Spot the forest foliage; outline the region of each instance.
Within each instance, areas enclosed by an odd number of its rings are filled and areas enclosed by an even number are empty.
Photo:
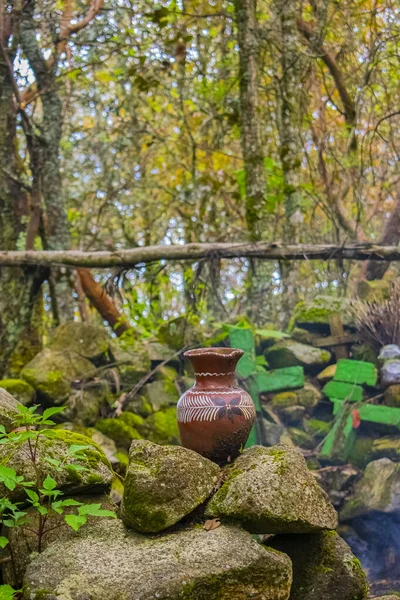
[[[400,227],[399,156],[399,6],[391,0],[234,0],[118,0],[0,0],[0,250],[46,249],[115,250],[155,244],[186,244],[191,242],[258,241],[282,243],[339,243],[382,240],[397,245]],[[336,295],[351,293],[352,282],[360,276],[360,267],[350,261],[288,263],[211,259],[192,263],[158,262],[126,272],[85,273],[92,286],[105,283],[111,302],[126,311],[122,321],[138,326],[140,335],[147,335],[161,320],[186,312],[204,319],[224,320],[247,311],[258,324],[270,320],[286,323],[295,300],[322,291]],[[52,326],[80,314],[84,320],[90,317],[85,294],[94,302],[78,273],[59,269],[0,269],[0,337],[11,355],[23,331]]]

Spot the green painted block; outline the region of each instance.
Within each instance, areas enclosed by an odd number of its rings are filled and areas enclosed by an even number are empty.
[[[300,388],[304,386],[304,371],[302,366],[294,366],[292,367],[287,367],[263,372],[256,375],[255,378],[260,392],[284,391],[284,390]]]
[[[369,362],[357,361],[349,359],[342,359],[338,361],[334,379],[336,381],[362,385],[365,384],[371,386],[376,386],[378,374],[374,364]]]
[[[250,329],[231,327],[229,334],[229,340],[232,348],[238,348],[244,351],[244,354],[239,361],[236,368],[236,371],[239,377],[246,378],[256,371],[254,337],[253,333]]]
[[[328,398],[332,399],[336,399],[352,401],[362,401],[363,397],[363,388],[355,384],[332,380],[325,385],[322,391]]]
[[[374,423],[388,425],[398,427],[400,430],[400,409],[398,408],[389,407],[382,405],[364,404],[358,407],[359,414],[361,421],[366,421]],[[338,414],[343,406],[343,402],[340,400],[333,400],[334,404],[334,414]]]

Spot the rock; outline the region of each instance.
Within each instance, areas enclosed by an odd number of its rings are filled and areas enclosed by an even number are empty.
[[[75,380],[80,378],[87,377],[93,372],[94,366],[86,359],[75,352],[69,350],[61,351],[45,348],[30,361],[22,370],[21,375],[37,392],[39,397],[45,402],[58,405],[67,400],[71,392],[71,383]]]
[[[378,356],[378,360],[380,367],[388,360],[396,359],[400,359],[400,346],[396,344],[390,344],[382,347]]]
[[[272,423],[264,418],[263,422],[264,438],[266,446],[274,446],[278,444],[282,441],[282,435],[284,434],[285,430],[284,426],[276,423]]]
[[[187,345],[198,344],[201,342],[202,334],[200,327],[200,321],[198,317],[194,315],[190,316],[186,315],[172,319],[167,322],[162,324],[159,328],[157,336],[159,342],[175,350],[180,350]]]
[[[233,526],[223,525],[211,531],[198,527],[182,530],[171,535],[163,535],[151,538],[125,529],[121,521],[111,521],[106,524],[94,524],[66,542],[53,544],[31,562],[27,570],[24,582],[26,597],[32,600],[52,600],[64,598],[70,600],[154,600],[244,600],[249,599],[288,600],[291,586],[291,564],[287,556],[274,550],[265,549],[247,533]]]
[[[95,424],[99,417],[103,409],[107,408],[108,404],[107,400],[109,389],[106,383],[101,381],[97,382],[91,382],[90,386],[80,389],[72,390],[65,404],[65,409],[61,416],[65,420],[74,422],[86,426],[91,426]]]
[[[14,561],[14,567],[8,563],[2,567],[3,582],[17,588],[21,587],[24,574],[29,563],[32,558],[32,553],[38,553],[38,536],[29,530],[38,530],[39,520],[39,514],[36,509],[29,507],[25,509],[26,515],[26,528],[22,527],[7,529],[7,533],[10,545],[13,549]],[[74,537],[75,533],[71,527],[65,526],[64,515],[69,514],[76,514],[76,507],[66,507],[62,516],[53,511],[48,512],[46,524],[46,530],[50,530],[42,537],[41,544],[41,550],[43,551],[51,544],[57,542],[63,542]],[[96,496],[75,496],[73,500],[85,504],[101,504],[102,509],[115,512],[117,508],[107,495],[98,495]],[[88,517],[88,524],[96,522],[100,519],[109,521],[110,517]]]
[[[98,430],[116,443],[118,447],[124,448],[128,450],[133,440],[140,440],[143,436],[138,432],[136,428],[126,422],[124,418],[119,417],[115,418],[107,418],[97,421],[96,428]]]
[[[353,318],[351,312],[347,310],[348,306],[348,302],[343,299],[320,295],[309,301],[301,301],[295,307],[292,319],[288,329],[293,329],[294,325],[313,332],[319,332],[323,334],[330,334],[330,325],[329,320],[332,315],[339,312],[341,315],[342,321],[345,326],[353,326]]]
[[[151,405],[153,412],[172,405],[176,406],[179,399],[179,394],[177,389],[173,382],[166,380],[154,381],[145,385],[142,389],[141,394],[149,403]]]
[[[294,340],[303,344],[309,345],[313,346],[313,336],[310,332],[305,329],[304,329],[296,327],[292,330],[290,337]]]
[[[356,344],[351,347],[351,353],[352,359],[359,361],[373,363],[376,367],[378,364],[378,359],[376,350],[372,346],[368,344]]]
[[[35,391],[26,381],[19,379],[4,379],[0,381],[0,388],[4,389],[16,399],[20,404],[27,405],[31,404],[35,397]]]
[[[209,497],[219,477],[220,471],[218,466],[194,452],[185,448],[174,446],[160,446],[151,442],[143,440],[132,443],[129,454],[129,464],[125,481],[124,495],[121,510],[122,519],[127,526],[141,532],[154,533],[161,531],[173,525],[189,514]]]
[[[355,485],[353,494],[348,498],[340,514],[341,520],[344,521],[376,511],[387,513],[400,513],[400,464],[392,462],[389,458],[382,458],[368,464],[361,479]]]
[[[86,436],[74,433],[66,430],[55,429],[53,430],[45,430],[41,433],[37,447],[37,455],[36,466],[40,476],[44,480],[48,474],[57,482],[57,488],[69,495],[92,492],[103,492],[110,487],[114,475],[109,462],[99,446]],[[0,445],[0,464],[5,464],[16,471],[18,476],[23,476],[25,481],[36,481],[36,476],[34,466],[30,457],[28,442],[18,443]],[[10,491],[0,484],[0,496],[8,497],[13,501],[26,500],[25,492],[21,486],[17,486],[14,491]],[[70,454],[69,449],[73,444],[84,447],[79,453],[82,459],[75,458]],[[54,466],[45,460],[46,457],[59,461],[63,467],[60,471]],[[75,463],[86,470],[75,471],[67,466]]]
[[[255,344],[260,351],[262,351],[271,346],[275,344],[276,342],[289,337],[289,335],[283,332],[277,330],[271,329],[267,329],[264,328],[256,330],[255,340]]]
[[[391,385],[385,390],[384,395],[384,404],[388,406],[400,408],[400,384],[396,384],[398,385]]]
[[[312,474],[307,468],[304,458],[299,451],[288,446],[280,445],[270,448],[254,446],[245,451],[227,470],[227,479],[220,489],[209,502],[206,509],[206,515],[210,517],[218,517],[231,519],[240,523],[249,531],[253,533],[302,533],[335,528],[337,524],[337,515],[326,494],[317,484]]]
[[[317,375],[317,380],[322,384],[326,383],[334,377],[335,375],[337,365],[336,364],[332,364],[327,367],[321,372]]]
[[[271,405],[273,408],[279,410],[283,408],[292,407],[298,405],[298,399],[297,395],[295,391],[289,391],[287,392],[281,392],[277,394],[272,398]]]
[[[382,385],[385,387],[393,385],[400,385],[400,360],[387,360],[382,367],[380,372]]]
[[[288,427],[287,431],[294,445],[306,449],[314,449],[317,443],[313,435],[310,434],[299,428],[292,427]]]
[[[174,354],[174,350],[164,344],[154,341],[150,341],[145,344],[146,349],[148,353],[148,355],[153,367],[160,363],[172,358]]]
[[[400,435],[394,435],[390,436],[386,436],[378,438],[374,440],[368,456],[371,461],[375,461],[381,458],[388,458],[396,462],[400,460]]]
[[[180,441],[179,431],[177,422],[176,407],[171,407],[154,413],[145,419],[143,428],[143,432],[144,437],[157,444],[164,445],[166,444],[179,445]]]
[[[330,352],[324,349],[315,348],[292,340],[285,340],[274,345],[265,352],[265,355],[269,364],[272,369],[297,366],[301,366],[306,369],[313,370],[321,368],[329,363],[331,356]]]
[[[280,409],[279,413],[284,422],[288,424],[300,424],[306,412],[305,407],[298,405],[296,406],[292,406]]]
[[[109,359],[109,353],[111,338],[103,327],[98,326],[75,321],[71,321],[60,325],[55,331],[53,339],[48,347],[61,351],[68,350],[76,352],[85,358],[97,365],[106,363]]]
[[[322,395],[319,389],[318,390],[315,386],[308,382],[307,381],[302,389],[296,390],[296,394],[298,398],[298,403],[308,409],[312,409],[316,407],[319,402],[322,398]]]
[[[364,395],[364,391],[362,387],[358,385],[352,383],[348,383],[332,380],[327,383],[322,390],[322,393],[326,396],[331,399],[338,399],[358,402],[362,401]]]
[[[304,371],[302,367],[288,367],[286,368],[278,369],[266,371],[262,373],[262,388],[264,393],[294,389],[302,387],[304,384]]]
[[[14,429],[14,421],[18,413],[18,407],[19,403],[13,396],[4,389],[0,388],[0,423],[5,429],[7,433],[8,433]]]
[[[332,530],[319,533],[303,535],[276,536],[269,543],[273,548],[288,555],[292,561],[293,567],[293,582],[290,596],[290,600],[362,600],[366,598],[368,593],[368,587],[366,577],[357,558],[353,555],[349,546]]]
[[[316,437],[324,437],[328,434],[332,427],[333,423],[320,420],[316,419],[304,419],[303,424],[304,430],[309,434]]]
[[[399,600],[399,596],[397,595],[386,595],[384,596],[378,596],[380,597],[375,596],[371,599],[374,600]]]
[[[150,372],[151,368],[151,364],[147,348],[145,345],[124,337],[123,339],[119,338],[111,341],[110,348],[111,355],[113,362],[126,363],[118,365],[118,370],[122,385],[127,387],[135,385],[139,380]]]
[[[99,446],[104,453],[110,464],[114,465],[119,463],[117,448],[115,443],[112,439],[108,437],[98,430],[94,428],[87,428],[85,433]]]
[[[371,386],[372,387],[376,386],[377,380],[377,370],[374,364],[350,359],[340,359],[337,364],[337,367],[334,379],[336,381],[354,384]]]

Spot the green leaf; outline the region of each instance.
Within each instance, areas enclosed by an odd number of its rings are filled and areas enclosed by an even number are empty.
[[[52,416],[56,414],[58,414],[64,411],[65,409],[65,407],[63,406],[61,407],[54,407],[46,409],[43,413],[42,418],[43,420],[47,420],[48,419]]]
[[[7,538],[3,536],[0,536],[0,548],[4,548],[3,549],[7,546],[9,542]]]
[[[45,506],[41,505],[40,504],[37,508],[38,512],[43,516],[48,514],[48,510]]]
[[[67,500],[62,500],[54,502],[51,504],[51,508],[56,512],[59,514],[63,514],[64,510],[65,507],[72,506],[81,506],[81,503],[75,500],[71,499],[65,499]]]
[[[44,490],[49,491],[50,491],[54,490],[57,486],[57,482],[49,475],[48,474],[45,480],[44,479],[43,486]]]
[[[7,467],[3,465],[0,465],[0,481],[12,492],[21,478],[17,476],[16,472],[14,469]]]
[[[91,447],[87,445],[83,445],[73,444],[68,448],[68,453],[70,456],[74,456],[78,453],[82,451],[90,448]]]
[[[19,591],[12,588],[12,587],[7,584],[8,585],[0,585],[0,600],[12,600],[15,598],[15,594]]]
[[[101,508],[101,504],[85,504],[78,508],[78,512],[80,515],[84,515],[102,517],[107,517],[116,518],[116,514],[112,511],[106,510]]]
[[[87,517],[83,515],[77,515],[71,514],[65,516],[65,521],[73,530],[78,531],[87,521]]]
[[[88,468],[81,465],[75,464],[67,464],[66,467],[67,468],[70,470],[77,471],[89,471],[89,469]]]
[[[34,502],[38,502],[39,500],[39,495],[35,492],[32,490],[27,489],[26,492],[26,493],[31,501]]]

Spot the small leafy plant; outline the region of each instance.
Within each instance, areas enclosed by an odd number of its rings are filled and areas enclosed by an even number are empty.
[[[8,551],[8,557],[2,559],[1,563],[10,562],[16,579],[15,553],[7,535],[7,530],[18,528],[31,534],[36,541],[36,550],[39,554],[43,549],[43,542],[48,533],[59,527],[67,526],[77,531],[86,524],[89,516],[116,518],[116,513],[102,509],[101,504],[85,504],[71,498],[63,498],[63,493],[57,487],[57,482],[48,473],[45,477],[38,461],[47,463],[58,473],[66,469],[70,472],[84,471],[89,469],[74,461],[85,460],[84,452],[90,446],[71,444],[63,461],[49,456],[39,455],[39,443],[42,437],[52,435],[48,427],[55,424],[50,417],[63,411],[63,407],[48,408],[41,414],[36,412],[37,406],[27,407],[20,405],[14,422],[15,428],[11,433],[7,433],[4,426],[0,425],[0,444],[9,446],[11,454],[18,445],[26,444],[28,459],[33,466],[34,477],[32,481],[27,481],[12,468],[4,464],[0,464],[0,483],[11,492],[20,487],[22,500],[18,502],[14,502],[5,496],[0,499],[0,522],[3,531],[0,537],[0,548]],[[10,600],[17,597],[18,591],[7,585],[1,585],[0,590],[0,600]],[[29,517],[26,507],[34,508],[36,518]],[[65,514],[67,508],[69,513]]]

